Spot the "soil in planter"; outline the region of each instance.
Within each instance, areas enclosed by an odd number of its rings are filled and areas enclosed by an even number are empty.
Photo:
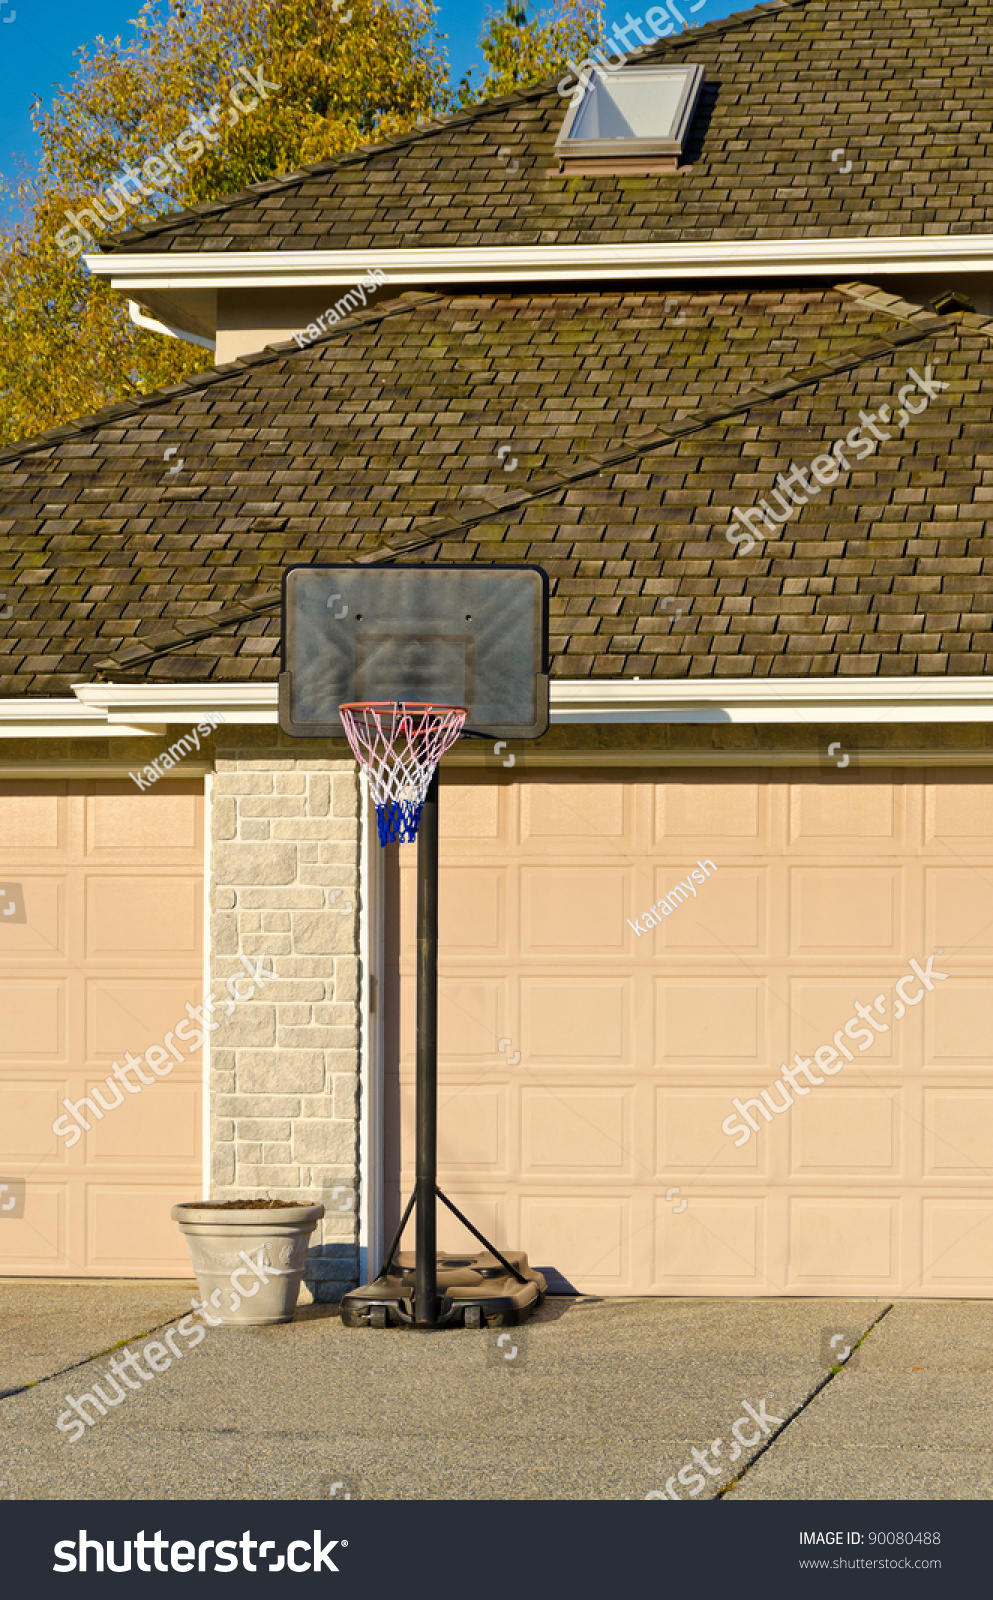
[[[183,1210],[204,1209],[219,1210],[230,1209],[242,1211],[249,1210],[266,1210],[284,1208],[296,1209],[307,1202],[297,1201],[291,1202],[269,1199],[255,1199],[251,1200],[228,1200],[223,1202],[211,1201],[185,1203]]]

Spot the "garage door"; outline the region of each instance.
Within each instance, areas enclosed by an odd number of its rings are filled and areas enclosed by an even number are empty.
[[[440,1182],[483,1229],[587,1293],[991,1295],[993,1287],[993,772],[671,774],[661,783],[641,772],[543,776],[540,781],[448,774],[442,790]],[[404,853],[404,1185],[411,1183],[413,1088],[413,850]],[[465,1248],[467,1237],[446,1219],[440,1231],[448,1248]]]
[[[0,1273],[81,1276],[189,1276],[188,1258],[168,1213],[171,1203],[200,1195],[201,1056],[196,1052],[159,1079],[142,1066],[147,1086],[132,1068],[115,1081],[113,1067],[161,1042],[200,998],[202,973],[203,783],[163,783],[143,794],[125,782],[0,783],[0,1184]],[[78,1106],[88,1133],[71,1116],[53,1133],[66,1099]],[[79,1103],[98,1089],[97,1115]]]

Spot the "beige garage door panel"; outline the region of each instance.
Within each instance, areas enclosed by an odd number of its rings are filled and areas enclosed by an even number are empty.
[[[200,999],[202,986],[203,784],[181,781],[138,794],[131,783],[64,782],[0,785],[0,880],[21,885],[25,921],[0,922],[0,1178],[26,1178],[24,1218],[0,1217],[0,1273],[81,1276],[188,1276],[188,1259],[169,1217],[170,1205],[201,1192],[201,1059],[196,1054],[134,1095],[104,1081],[129,1050],[137,1057],[164,1038]],[[51,1131],[68,1098],[92,1125],[71,1144]],[[81,1104],[85,1096],[97,1104],[98,1117]]]
[[[600,775],[446,775],[441,792],[440,1160],[442,1185],[479,1224],[587,1293],[993,1295],[993,772],[788,773],[760,769],[739,774]],[[772,1089],[777,1114],[742,1146],[721,1131],[735,1096],[746,1102],[772,1087],[795,1052],[808,1059],[878,996],[886,1026],[865,1049],[843,1034],[854,1061],[791,1104]],[[403,1086],[404,1184],[411,1182],[413,1101],[413,849],[403,850],[404,992]],[[934,952],[948,978],[897,1021],[895,982]],[[644,914],[701,862],[710,865],[652,928]],[[470,1237],[447,1215],[439,1226],[446,1247],[466,1248]]]

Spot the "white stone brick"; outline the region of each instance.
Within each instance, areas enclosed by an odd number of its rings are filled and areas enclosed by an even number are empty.
[[[237,1132],[239,1141],[259,1141],[263,1143],[288,1142],[291,1137],[291,1123],[289,1119],[261,1118],[244,1117],[237,1119]],[[229,1125],[234,1126],[234,1121]]]
[[[236,1072],[237,1091],[239,1095],[259,1094],[265,1096],[284,1094],[324,1092],[326,1080],[323,1052],[317,1051],[243,1050],[238,1053]]]
[[[242,884],[256,886],[294,883],[296,879],[297,858],[292,845],[269,843],[265,847],[246,843],[226,843],[218,846],[214,851],[213,874],[215,882],[237,886]]]
[[[307,815],[313,817],[328,817],[330,809],[331,780],[327,774],[311,774],[306,777],[307,787]]]
[[[298,818],[305,821],[305,797],[301,794],[292,796],[277,794],[263,796],[247,796],[238,801],[239,818]]]
[[[295,1166],[247,1165],[238,1167],[238,1179],[240,1184],[256,1186],[270,1191],[278,1186],[287,1191],[287,1198],[296,1199],[299,1191],[299,1168]],[[273,1198],[280,1197],[272,1194]]]
[[[235,796],[268,794],[272,792],[272,775],[268,773],[261,773],[250,774],[241,770],[231,772],[223,770],[223,763],[219,763],[214,777],[213,790],[215,796]]]
[[[222,1019],[216,1036],[221,1044],[229,1048],[236,1047],[264,1048],[275,1043],[276,1025],[276,1014],[273,1006],[253,1001],[237,1006],[231,1016]]]
[[[274,819],[272,823],[272,837],[277,840],[321,841],[327,837],[328,823],[323,819],[291,816],[285,819]]]
[[[305,774],[295,772],[279,771],[274,774],[274,789],[277,794],[288,795],[299,795],[306,794],[308,790],[308,780]]]
[[[328,913],[297,912],[293,914],[292,923],[293,947],[296,952],[308,954],[351,954],[354,950],[354,936],[351,916]]]
[[[296,1122],[293,1131],[293,1154],[297,1161],[316,1162],[327,1165],[346,1163],[355,1157],[355,1123],[323,1119],[309,1119]]]

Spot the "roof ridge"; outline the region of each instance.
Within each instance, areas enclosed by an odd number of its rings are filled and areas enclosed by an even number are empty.
[[[147,225],[106,236],[105,245],[131,244],[173,231],[181,223],[197,217],[208,217],[251,203],[264,194],[278,192],[313,177],[336,171],[347,165],[364,163],[381,153],[411,145],[458,125],[469,125],[485,117],[505,111],[509,107],[545,97],[561,81],[552,78],[496,99],[490,99],[431,120],[402,133],[390,135],[374,144],[362,144],[322,162],[308,164],[288,174],[275,175],[236,192],[167,215]],[[655,60],[705,35],[711,37],[753,23],[779,11],[803,9],[812,0],[763,0],[748,10],[686,29],[672,38],[658,39],[625,54],[624,64]]]
[[[547,481],[489,504],[479,490],[476,508],[456,520],[442,518],[419,536],[394,545],[383,544],[348,564],[368,566],[388,563],[422,548],[461,536],[474,527],[520,509],[548,495],[568,489],[579,482],[663,448],[771,400],[786,399],[802,389],[898,351],[902,347],[956,327],[956,320],[924,312],[914,317],[911,331],[898,331],[890,337],[878,335],[849,354],[817,359],[804,368],[800,376],[778,383],[758,383],[743,392],[742,398],[709,411],[697,412],[667,428],[596,458],[588,457],[569,472],[552,470]],[[179,624],[143,642],[132,643],[98,662],[99,669],[125,669],[209,637],[227,626],[235,626],[275,608],[281,601],[281,588],[253,602],[233,602],[208,622],[185,630]]]

